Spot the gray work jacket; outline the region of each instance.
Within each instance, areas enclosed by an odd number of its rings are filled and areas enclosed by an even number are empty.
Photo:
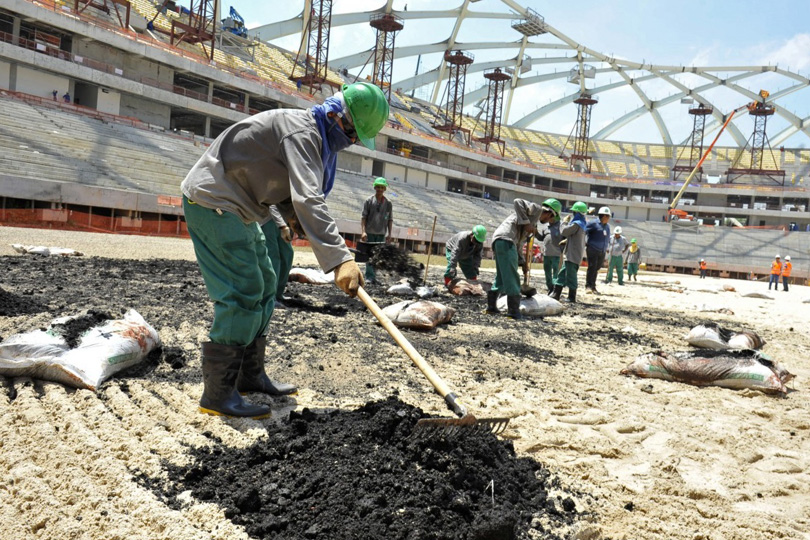
[[[362,217],[365,221],[365,231],[367,234],[388,235],[388,225],[393,222],[392,202],[384,196],[381,202],[377,202],[375,194],[364,202]]]
[[[181,190],[186,197],[203,207],[231,212],[247,223],[266,223],[270,217],[270,205],[276,205],[285,219],[295,213],[321,267],[326,272],[353,258],[328,211],[323,190],[322,140],[312,112],[308,110],[277,109],[256,114],[231,126],[216,139],[189,172],[181,185]]]
[[[446,243],[446,249],[450,251],[450,264],[452,268],[457,264],[459,260],[470,260],[475,270],[480,269],[483,248],[483,244],[476,242],[471,239],[472,231],[462,231],[452,236]]]

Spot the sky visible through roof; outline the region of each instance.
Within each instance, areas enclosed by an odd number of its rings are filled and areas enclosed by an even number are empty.
[[[680,66],[777,66],[810,77],[810,0],[776,0],[767,3],[748,0],[682,0],[678,2],[655,0],[581,0],[576,3],[523,0],[517,2],[538,12],[550,25],[586,47],[614,57],[639,62]],[[578,89],[562,78],[525,87],[516,92],[508,119],[510,123]],[[234,0],[221,4],[224,15],[232,5],[252,28],[293,17],[303,10],[303,1],[271,2],[252,0]],[[599,94],[600,101],[592,110],[591,136],[642,104],[635,92],[628,86]],[[339,58],[374,47],[374,30],[366,23],[332,28],[329,57],[331,67],[340,69]],[[456,40],[461,51],[465,42],[515,42],[522,36],[512,29],[509,20],[465,19]],[[405,20],[405,27],[396,38],[397,47],[439,42],[451,35],[455,19]],[[661,137],[650,114],[646,114],[607,136],[612,139],[661,143]],[[687,139],[693,125],[684,105],[678,103],[659,109],[670,131],[675,144]],[[563,134],[570,133],[576,117],[575,105],[568,104],[541,118],[529,127]],[[568,70],[576,63],[541,64],[543,57],[573,56],[573,51],[534,49],[526,52],[536,61],[524,77]],[[767,73],[739,81],[739,85],[755,93],[764,88],[772,94],[795,83],[783,77]],[[810,117],[810,89],[804,88],[778,101],[779,105],[802,119]],[[725,114],[749,100],[730,89],[719,87],[704,94]],[[394,0],[392,9],[415,11],[458,8],[463,1]],[[365,12],[381,8],[385,0],[335,0],[332,13]],[[677,89],[660,79],[637,84],[652,101],[677,93]],[[417,57],[396,59],[393,76],[394,84],[416,74]],[[516,57],[517,49],[472,50],[476,63]],[[471,11],[508,13],[510,9],[500,0],[480,0],[469,5]],[[753,121],[746,115],[737,115],[734,121],[746,139],[753,131]],[[587,82],[589,87],[619,82],[620,78],[616,73],[604,73]],[[419,73],[436,68],[441,61],[439,53],[421,57]],[[782,143],[790,147],[810,147],[810,137],[800,132]],[[679,82],[692,88],[708,81],[691,73],[677,76]],[[789,124],[776,115],[769,120],[768,131],[770,138]],[[300,35],[278,39],[272,43],[289,50],[297,49]],[[481,73],[467,77],[467,92],[484,84]],[[561,43],[554,36],[529,38],[534,42]],[[416,90],[416,97],[432,98],[429,87]],[[719,144],[734,145],[734,141],[725,133]],[[465,112],[475,114],[474,103],[465,102]],[[370,65],[360,75],[369,74]],[[356,75],[360,68],[349,69]]]

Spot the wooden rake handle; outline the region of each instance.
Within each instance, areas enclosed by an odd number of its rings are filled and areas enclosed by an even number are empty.
[[[363,288],[359,286],[357,295],[365,305],[373,314],[396,342],[405,352],[416,366],[425,376],[439,395],[443,397],[449,408],[460,417],[468,414],[466,408],[457,401],[457,397],[451,389],[427,362],[424,358],[410,343],[402,333]]]

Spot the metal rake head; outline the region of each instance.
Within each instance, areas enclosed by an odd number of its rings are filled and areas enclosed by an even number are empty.
[[[419,420],[415,426],[413,435],[419,437],[430,438],[436,436],[447,437],[462,433],[486,433],[499,434],[505,430],[510,420],[509,418],[486,418],[478,419],[471,414],[467,414],[460,418],[427,418]]]

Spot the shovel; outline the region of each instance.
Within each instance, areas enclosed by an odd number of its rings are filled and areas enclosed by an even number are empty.
[[[527,297],[533,297],[537,292],[536,288],[529,285],[529,278],[531,266],[531,262],[532,248],[534,237],[530,237],[526,244],[526,252],[525,256],[526,266],[526,270],[523,283],[520,288],[521,294]]]
[[[395,341],[406,353],[432,385],[438,394],[443,397],[449,409],[460,418],[434,418],[422,419],[417,422],[416,430],[432,430],[453,433],[462,429],[471,429],[477,431],[487,431],[496,434],[502,432],[509,422],[510,418],[476,418],[463,404],[458,401],[458,397],[411,344],[362,287],[359,287],[357,295],[365,305],[374,315]]]

